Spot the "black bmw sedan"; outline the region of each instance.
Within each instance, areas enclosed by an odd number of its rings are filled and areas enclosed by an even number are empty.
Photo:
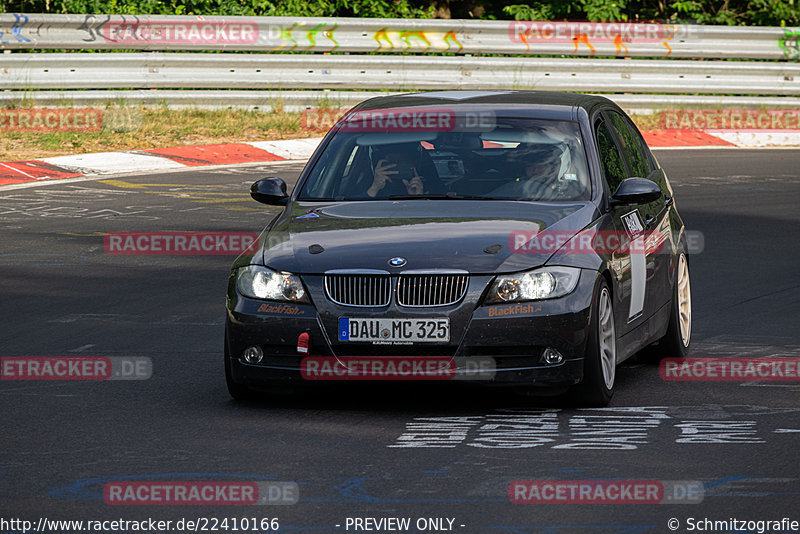
[[[291,195],[280,178],[265,178],[253,184],[251,194],[256,201],[285,207],[265,228],[256,244],[234,261],[228,284],[224,363],[228,387],[234,399],[249,399],[268,386],[352,380],[439,380],[517,386],[549,393],[567,391],[582,405],[606,406],[614,394],[616,365],[645,348],[651,356],[685,357],[691,337],[691,304],[686,235],[668,179],[632,121],[608,98],[567,93],[450,91],[374,98],[357,105],[339,120],[309,159]]]

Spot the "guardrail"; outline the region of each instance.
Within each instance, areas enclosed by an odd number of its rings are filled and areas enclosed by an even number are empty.
[[[717,104],[730,106],[735,100],[745,106],[798,106],[798,101],[787,95],[800,95],[800,29],[677,25],[650,23],[594,23],[259,17],[218,17],[0,14],[0,90],[6,90],[0,101],[36,99],[36,92],[49,90],[136,89],[208,89],[191,97],[196,106],[262,107],[262,91],[313,90],[370,90],[527,89],[605,93],[640,109],[658,108],[668,95],[683,95],[683,102],[701,102],[698,95],[726,95]],[[31,49],[97,49],[115,53],[27,53]],[[186,102],[188,92],[174,91],[168,95],[171,102]],[[776,61],[735,61],[730,59],[770,59]],[[766,95],[782,95],[781,104]]]
[[[0,49],[48,49],[207,50],[281,52],[345,52],[490,54],[699,58],[780,59],[797,60],[800,56],[800,28],[707,26],[652,23],[619,23],[432,20],[333,18],[148,16],[1,14],[0,19]]]
[[[197,90],[141,89],[137,90],[83,90],[26,92],[18,91],[0,91],[0,106],[19,106],[25,102],[31,106],[48,108],[103,106],[111,102],[117,105],[134,106],[166,106],[173,108],[225,109],[230,108],[267,111],[280,110],[294,112],[323,107],[328,108],[349,108],[368,98],[397,94],[397,92],[371,91],[282,91],[222,90]],[[746,108],[765,109],[800,109],[800,97],[742,97],[698,95],[605,94],[627,111],[633,113],[652,113],[662,110],[691,107],[709,108],[726,107],[739,109]]]
[[[152,88],[351,89],[435,90],[454,89],[523,89],[600,92],[742,94],[781,95],[797,94],[800,87],[800,63],[664,60],[626,60],[482,57],[384,56],[257,54],[137,53],[95,54],[66,53],[62,54],[12,54],[0,56],[0,89]]]

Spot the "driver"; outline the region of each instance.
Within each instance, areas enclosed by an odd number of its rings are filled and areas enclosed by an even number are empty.
[[[366,193],[370,198],[374,198],[381,192],[388,196],[398,194],[423,195],[424,187],[422,176],[420,176],[412,158],[405,152],[398,150],[393,150],[384,155],[375,165],[372,183]]]

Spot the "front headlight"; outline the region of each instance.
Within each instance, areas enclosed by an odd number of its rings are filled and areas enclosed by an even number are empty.
[[[298,276],[284,272],[278,272],[262,266],[248,265],[237,270],[237,288],[242,295],[252,298],[267,300],[273,300],[299,302],[309,302],[303,284]]]
[[[490,289],[486,303],[497,303],[547,299],[560,297],[568,294],[574,290],[578,281],[580,269],[569,267],[554,266],[541,268],[531,271],[509,275],[502,275],[497,278]]]

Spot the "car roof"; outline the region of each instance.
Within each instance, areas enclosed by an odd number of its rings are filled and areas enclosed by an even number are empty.
[[[532,91],[490,91],[456,90],[414,93],[377,97],[364,101],[351,110],[351,112],[392,108],[439,107],[453,108],[454,112],[472,110],[491,110],[499,115],[506,111],[512,116],[562,120],[577,120],[577,111],[582,108],[589,114],[594,107],[611,105],[617,107],[612,101],[602,96],[560,92]]]

